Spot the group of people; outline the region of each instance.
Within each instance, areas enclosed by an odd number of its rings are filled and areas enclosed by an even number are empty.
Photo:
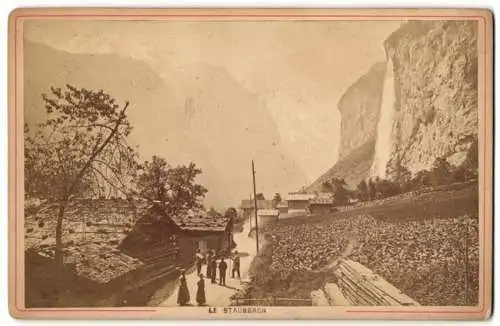
[[[217,269],[219,272],[219,284],[222,286],[226,286],[226,273],[229,266],[225,260],[224,254],[220,256],[220,261],[218,261],[218,256],[214,250],[209,251],[205,256],[202,254],[200,249],[198,249],[195,256],[195,265],[197,274],[199,278],[197,285],[196,301],[200,306],[206,304],[205,285],[205,278],[202,272],[203,265],[206,264],[206,277],[211,280],[211,283],[216,284],[217,274]],[[177,302],[179,305],[183,306],[188,304],[190,300],[190,296],[186,279],[185,270],[181,270],[180,283]],[[236,250],[232,256],[232,279],[236,274],[239,279],[240,277],[240,256]]]

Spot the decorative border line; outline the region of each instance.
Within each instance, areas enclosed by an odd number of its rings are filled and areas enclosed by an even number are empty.
[[[487,59],[488,49],[487,25],[485,16],[475,15],[451,15],[385,14],[381,15],[373,14],[265,14],[239,14],[235,13],[219,14],[180,14],[172,13],[152,14],[148,13],[138,14],[102,14],[38,13],[36,14],[19,14],[14,19],[14,72],[13,76],[14,90],[14,119],[13,134],[17,136],[18,118],[18,61],[17,57],[18,23],[21,19],[39,18],[44,19],[49,18],[98,18],[95,20],[102,20],[102,18],[136,18],[165,18],[161,20],[169,20],[169,18],[257,18],[261,20],[265,18],[301,18],[305,21],[315,18],[328,18],[323,21],[349,21],[355,18],[370,18],[376,20],[404,20],[410,18],[420,18],[434,20],[442,19],[447,20],[473,20],[482,21],[484,35],[484,113],[483,120],[486,119],[488,107],[488,63]],[[485,311],[486,293],[485,289],[486,279],[486,256],[483,244],[482,275],[483,300],[479,310],[462,311],[438,310],[426,310],[422,309],[412,310],[394,310],[346,309],[345,313],[376,313],[391,314],[422,313],[437,314],[441,313],[450,314],[472,314],[477,313],[481,314]],[[32,308],[28,309],[19,307],[17,278],[18,266],[14,263],[14,306],[18,311],[49,312],[143,312],[157,312],[157,309],[101,308],[92,309],[84,308],[46,308]],[[14,173],[13,197],[14,201],[13,215],[18,217],[18,186],[17,173]],[[486,235],[486,217],[490,217],[486,205],[487,201],[483,197],[483,240]],[[487,163],[487,150],[483,145],[483,183],[486,179]],[[18,141],[16,136],[13,147],[15,172],[18,170],[17,152],[18,148]],[[14,238],[14,258],[18,258],[18,241]],[[14,218],[14,237],[18,236],[18,219]],[[487,138],[488,128],[484,124],[483,143]],[[456,308],[459,306],[446,306],[446,308]]]

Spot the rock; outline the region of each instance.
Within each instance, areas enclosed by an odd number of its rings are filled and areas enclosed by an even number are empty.
[[[469,160],[469,150],[477,140],[478,125],[477,60],[477,23],[473,21],[437,21],[411,21],[404,24],[389,37],[384,44],[387,59],[386,63],[377,63],[347,90],[339,102],[338,108],[342,114],[339,161],[308,187],[306,191],[321,191],[323,182],[333,177],[344,178],[349,186],[356,186],[361,179],[374,176],[397,179],[404,168],[412,173],[431,168],[437,157],[444,157],[452,165],[457,166]]]
[[[472,21],[413,21],[405,24],[386,40],[385,47],[388,55],[394,63],[394,80],[396,99],[395,114],[392,126],[391,160],[387,163],[392,168],[391,175],[397,174],[399,165],[404,166],[412,172],[430,168],[437,157],[443,156],[450,159],[450,164],[459,165],[464,161],[468,145],[477,138],[478,125],[477,62],[477,23]],[[396,158],[401,161],[396,163]]]

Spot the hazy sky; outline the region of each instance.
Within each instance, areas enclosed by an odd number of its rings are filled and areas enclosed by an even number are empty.
[[[30,40],[43,43],[58,49],[76,53],[110,53],[142,60],[149,64],[168,84],[172,83],[172,70],[201,63],[207,63],[225,67],[230,74],[245,87],[259,96],[269,109],[278,127],[285,148],[296,160],[312,181],[333,165],[337,157],[340,126],[340,116],[337,110],[337,102],[348,87],[370,68],[376,62],[385,60],[383,41],[400,25],[399,21],[346,22],[342,21],[318,22],[182,22],[178,21],[134,22],[45,20],[28,22],[25,26],[25,35]]]

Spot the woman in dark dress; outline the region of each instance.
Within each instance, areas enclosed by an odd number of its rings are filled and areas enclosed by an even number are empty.
[[[199,306],[201,306],[205,304],[206,302],[205,290],[205,286],[203,274],[199,274],[199,280],[197,283],[198,288],[197,289],[196,300]]]
[[[185,306],[190,300],[190,296],[185,275],[185,271],[181,270],[180,284],[179,288],[178,295],[177,303],[181,306]]]

